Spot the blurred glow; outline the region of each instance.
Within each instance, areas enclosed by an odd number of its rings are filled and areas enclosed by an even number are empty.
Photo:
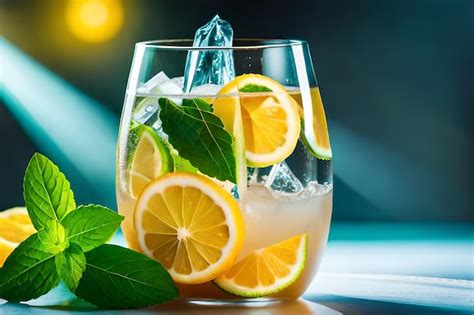
[[[83,196],[94,197],[90,202],[101,203],[114,207],[115,203],[114,181],[115,175],[115,147],[118,123],[115,116],[109,112],[100,104],[89,98],[16,48],[4,39],[0,39],[0,55],[9,62],[3,62],[3,73],[0,77],[0,94],[7,107],[12,113],[23,128],[39,148],[60,166],[74,184],[73,188]]]
[[[123,22],[124,11],[122,3],[120,0],[69,0],[66,13],[66,20],[73,34],[83,41],[95,43],[107,41],[112,38],[118,33],[122,26]]]

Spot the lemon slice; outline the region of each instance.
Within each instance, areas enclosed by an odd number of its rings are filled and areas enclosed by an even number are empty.
[[[206,177],[201,175],[182,172],[175,172],[164,175],[148,184],[137,201],[134,214],[135,226],[140,247],[145,254],[161,263],[168,271],[174,280],[180,283],[197,284],[207,282],[215,278],[230,267],[241,248],[244,237],[244,227],[243,218],[237,203],[228,192]]]
[[[332,152],[330,144],[328,129],[324,108],[321,97],[320,92],[318,87],[313,87],[311,90],[311,104],[304,109],[304,119],[303,136],[304,134],[303,140],[307,148],[317,157],[324,160],[330,160],[332,157]],[[299,104],[303,104],[302,100],[301,93],[292,95]],[[303,113],[303,108],[301,105],[300,109]]]
[[[244,297],[260,297],[276,293],[286,288],[296,281],[303,270],[306,261],[307,253],[307,234],[302,234],[289,239],[262,249],[257,250],[239,261],[226,272],[213,281],[215,284],[222,289],[232,294]]]
[[[130,192],[133,198],[138,198],[138,196],[145,186],[153,179],[165,173],[172,171],[174,167],[173,160],[169,151],[165,144],[161,140],[152,128],[144,125],[140,125],[131,130],[133,133],[137,142],[130,165],[129,174],[129,182]]]
[[[300,130],[300,120],[298,110],[298,105],[281,84],[270,78],[256,74],[245,74],[236,78],[221,89],[219,93],[225,101],[225,95],[239,94],[239,97],[245,142],[246,159],[249,166],[260,167],[266,167],[281,162],[292,153],[298,141]],[[217,114],[225,121],[231,121],[229,110],[225,117],[216,109]]]
[[[19,244],[32,234],[36,232],[32,224],[28,214],[26,208],[22,207],[18,207],[0,212],[0,267],[2,266],[6,259]]]

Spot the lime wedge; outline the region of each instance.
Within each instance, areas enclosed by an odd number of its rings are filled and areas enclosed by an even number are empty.
[[[145,186],[152,180],[163,174],[173,171],[174,167],[173,160],[169,150],[152,128],[144,125],[139,125],[131,130],[131,138],[136,142],[136,146],[131,156],[129,170],[129,184],[132,197],[137,198]]]
[[[307,234],[300,234],[289,239],[255,251],[234,264],[233,266],[214,280],[214,284],[229,293],[239,296],[252,298],[265,296],[279,292],[288,287],[296,281],[302,272],[306,262],[308,247]]]

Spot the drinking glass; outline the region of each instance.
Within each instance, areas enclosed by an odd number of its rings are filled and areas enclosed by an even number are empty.
[[[328,238],[332,209],[332,183],[331,152],[324,109],[315,75],[308,45],[305,41],[290,40],[237,39],[232,47],[192,47],[191,40],[161,40],[136,43],[121,119],[118,142],[116,184],[118,210],[125,218],[122,225],[122,230],[129,247],[161,262],[174,278],[184,298],[202,300],[272,300],[295,299],[301,296],[311,283],[321,262]],[[201,205],[194,199],[186,197],[185,181],[176,180],[177,185],[183,185],[178,205],[143,200],[160,193],[160,189],[176,179],[189,177],[215,192],[224,200],[233,199],[220,207],[236,203],[238,211],[232,215],[242,218],[243,230],[238,233],[232,222],[222,230],[209,228],[207,239],[222,245],[239,236],[241,243],[233,247],[234,256],[212,276],[187,281],[197,272],[229,254],[213,245],[214,254],[208,254],[207,249],[193,250],[191,244],[205,243],[187,220]],[[231,168],[237,180],[216,176],[206,165],[213,164],[216,153],[200,156],[195,152],[202,152],[207,140],[190,137],[194,127],[183,124],[190,117],[169,116],[171,109],[182,116],[189,116],[191,112],[218,120],[215,128],[224,128],[231,139],[235,166]],[[232,55],[235,73],[234,90],[229,82],[204,84],[184,93],[183,84],[187,59],[198,53],[207,53],[212,60],[214,70],[220,71],[217,56],[225,52]],[[181,207],[182,219],[171,217],[172,222],[164,228],[162,214],[173,207]],[[213,219],[212,208],[202,215],[201,220]],[[251,256],[254,263],[242,268],[242,261]],[[179,261],[185,255],[196,256],[185,264]],[[245,270],[238,275],[231,273],[239,268]],[[229,213],[223,213],[227,221]]]

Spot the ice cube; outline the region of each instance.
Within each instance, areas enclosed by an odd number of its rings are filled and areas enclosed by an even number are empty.
[[[161,71],[145,83],[143,84],[139,87],[137,92],[142,93],[152,93],[152,90],[165,82],[170,80],[168,76],[162,71]]]
[[[182,102],[181,98],[171,96],[177,96],[183,94],[182,89],[182,84],[180,86],[180,79],[182,83],[182,78],[182,77],[175,78],[171,79],[162,71],[156,75],[140,87],[137,92],[141,94],[147,94],[162,95],[169,98],[169,99],[178,104],[181,104]]]
[[[285,161],[280,163],[273,166],[269,174],[265,184],[270,190],[274,195],[281,196],[288,196],[297,195],[301,193],[304,189],[302,184],[294,174]]]
[[[184,81],[184,77],[182,76],[178,77],[175,77],[170,80],[182,90],[180,91],[183,91]]]
[[[158,101],[156,98],[146,97],[138,103],[133,113],[133,120],[141,124],[146,124],[157,112],[159,107],[158,106]]]
[[[182,99],[178,97],[170,97],[173,96],[183,94],[182,89],[182,85],[179,87],[179,81],[174,79],[170,79],[164,72],[160,72],[138,88],[137,93],[144,95],[149,95],[140,100],[136,106],[133,113],[133,119],[137,122],[144,124],[151,122],[152,125],[158,118],[156,117],[159,107],[158,103],[159,95],[163,95],[163,97],[167,97],[174,102],[180,105],[182,103]]]
[[[184,77],[184,86],[183,91],[187,93],[191,91],[194,87],[210,83],[212,84],[223,85],[232,80],[235,76],[234,64],[231,50],[191,50],[188,54],[186,62]],[[193,47],[232,47],[233,31],[231,25],[226,21],[221,19],[217,14],[212,20],[197,30],[194,37]]]

